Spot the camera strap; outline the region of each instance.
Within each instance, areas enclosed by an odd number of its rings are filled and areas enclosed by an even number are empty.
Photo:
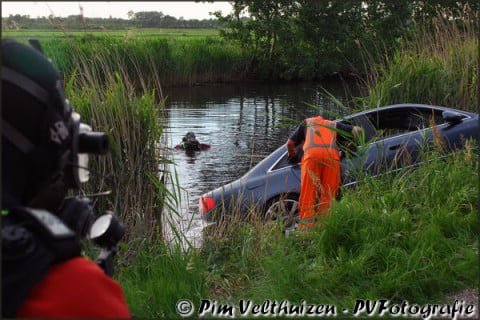
[[[2,79],[11,83],[20,88],[26,92],[40,101],[47,106],[50,104],[50,95],[47,90],[46,90],[35,82],[26,76],[14,70],[4,66],[2,66],[1,75]]]
[[[34,146],[32,142],[13,126],[9,124],[6,120],[2,119],[2,135],[21,151],[25,154],[29,154],[34,148]]]

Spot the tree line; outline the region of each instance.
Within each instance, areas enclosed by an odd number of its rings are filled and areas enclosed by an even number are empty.
[[[52,29],[87,30],[100,30],[105,29],[110,30],[114,30],[134,28],[186,28],[195,29],[200,28],[204,29],[209,28],[220,28],[221,24],[216,18],[208,19],[190,19],[178,18],[155,11],[142,11],[138,12],[128,11],[128,19],[108,17],[110,18],[92,18],[86,17],[82,14],[74,15],[70,15],[66,17],[57,17],[53,15],[33,18],[28,15],[23,15],[17,14],[6,17],[2,17],[2,29],[7,30],[38,29],[47,30]]]
[[[441,14],[461,25],[463,21],[479,19],[480,1],[434,0],[416,0],[394,1],[368,0],[364,1],[354,0],[331,1],[319,0],[234,0],[233,11],[225,16],[216,11],[215,15],[225,27],[220,32],[226,38],[236,42],[244,48],[252,52],[250,66],[250,70],[266,78],[293,79],[312,79],[335,73],[348,73],[354,71],[363,65],[367,51],[371,60],[378,61],[379,57],[398,47],[400,41],[420,25],[430,25],[434,28],[435,21]]]

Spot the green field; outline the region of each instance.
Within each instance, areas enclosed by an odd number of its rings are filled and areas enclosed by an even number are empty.
[[[121,30],[87,30],[89,31],[75,30],[56,31],[48,30],[17,30],[13,31],[7,30],[2,30],[2,37],[9,37],[17,39],[26,39],[33,37],[40,39],[56,39],[63,38],[80,37],[88,35],[99,36],[104,36],[116,38],[137,37],[141,38],[158,37],[172,38],[172,37],[188,39],[197,39],[203,37],[214,37],[219,35],[219,29],[174,29],[144,28],[140,29],[132,28],[133,29]]]

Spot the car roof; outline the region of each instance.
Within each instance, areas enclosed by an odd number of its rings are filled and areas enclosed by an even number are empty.
[[[382,107],[365,110],[351,115],[345,116],[344,119],[350,119],[350,118],[358,116],[367,114],[372,112],[376,112],[385,110],[394,109],[409,108],[413,107],[426,108],[435,109],[445,111],[452,111],[470,115],[476,115],[473,113],[462,110],[452,108],[433,105],[421,104],[416,104],[410,103],[408,104],[399,104],[384,106]]]

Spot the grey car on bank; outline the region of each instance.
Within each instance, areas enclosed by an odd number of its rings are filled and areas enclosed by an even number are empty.
[[[337,121],[362,127],[365,134],[365,143],[358,147],[354,156],[342,157],[342,187],[354,186],[359,172],[374,176],[403,167],[417,164],[422,147],[433,144],[435,139],[441,139],[448,150],[461,149],[466,139],[472,138],[478,141],[478,114],[444,107],[419,104],[398,104],[365,111],[351,115]],[[199,211],[205,221],[214,221],[236,214],[243,216],[253,213],[261,212],[267,216],[274,218],[281,216],[285,219],[285,227],[292,226],[298,217],[297,207],[300,190],[300,163],[291,163],[287,158],[286,146],[283,144],[239,179],[202,195],[199,201]]]

